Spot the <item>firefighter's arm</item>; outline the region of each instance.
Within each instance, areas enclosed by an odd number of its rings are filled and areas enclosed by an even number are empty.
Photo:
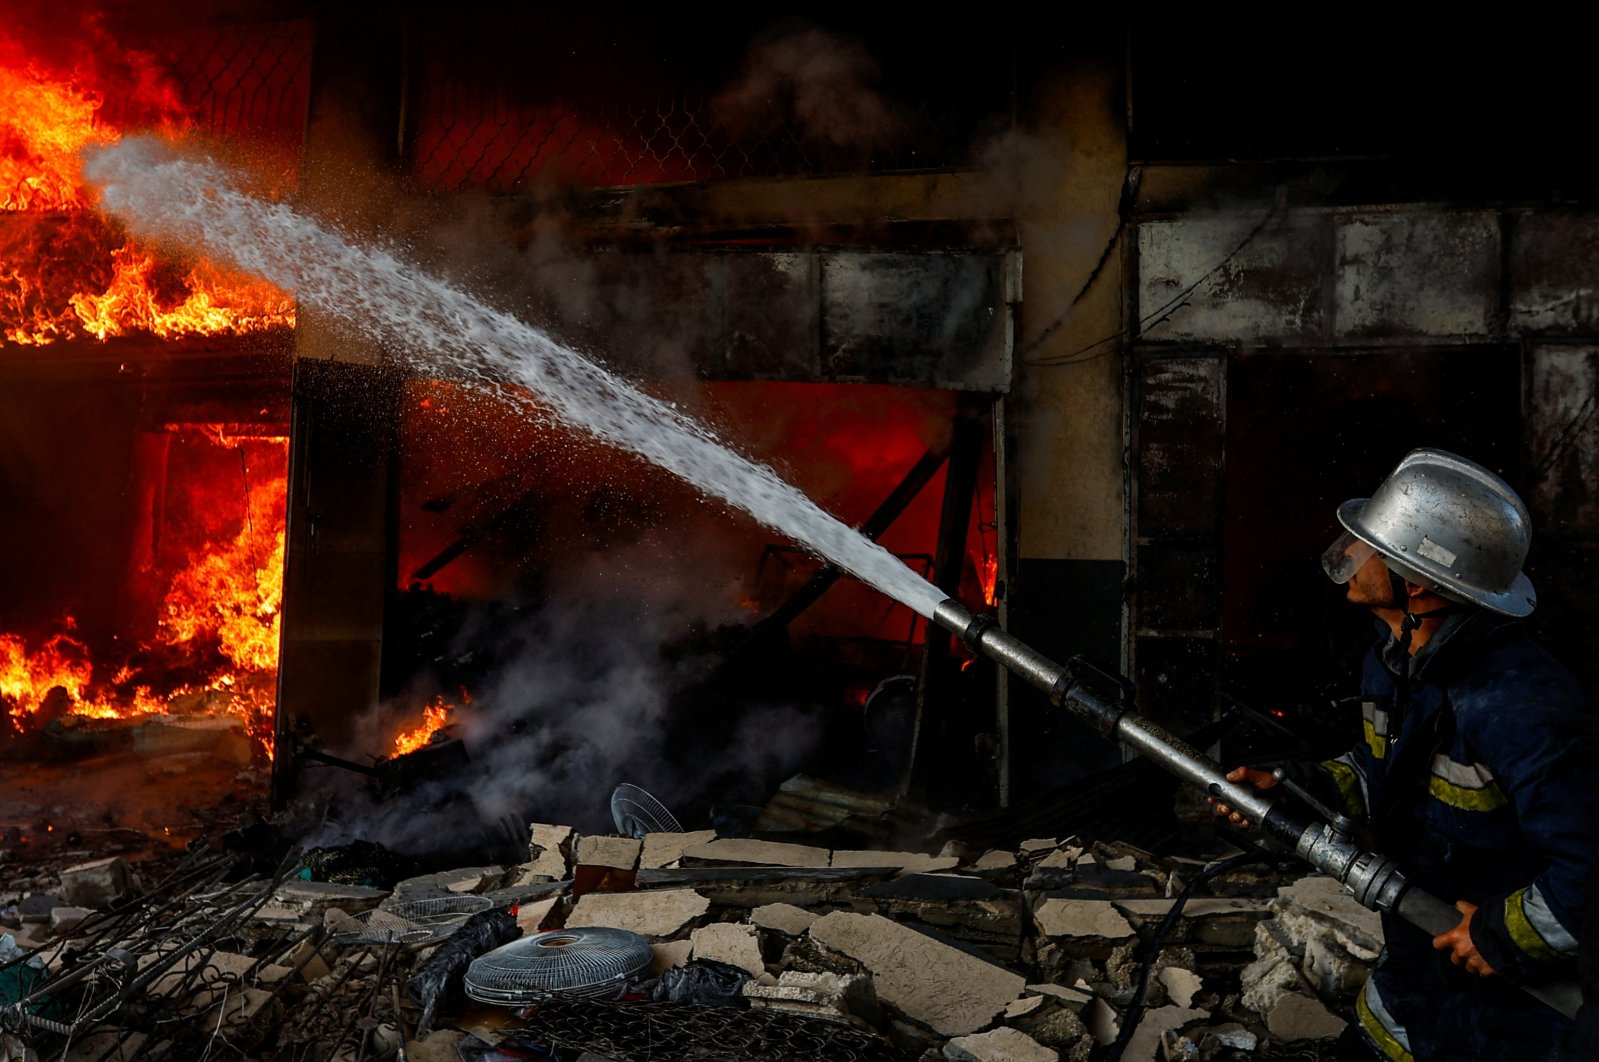
[[[1557,972],[1575,958],[1578,946],[1576,932],[1582,916],[1586,880],[1599,844],[1599,782],[1592,765],[1599,752],[1599,740],[1583,726],[1567,727],[1559,719],[1547,725],[1501,727],[1489,758],[1496,780],[1513,806],[1521,832],[1536,851],[1548,861],[1548,867],[1533,880],[1500,896],[1487,897],[1469,917],[1469,938],[1484,963],[1516,980],[1535,980]]]

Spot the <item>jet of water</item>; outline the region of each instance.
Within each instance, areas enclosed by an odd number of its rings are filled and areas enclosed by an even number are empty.
[[[646,394],[541,331],[416,268],[383,249],[361,245],[284,204],[259,200],[237,189],[226,170],[209,160],[183,155],[151,138],[129,138],[87,153],[84,173],[100,190],[103,207],[141,235],[192,247],[291,291],[302,305],[341,319],[407,359],[422,374],[473,384],[515,399],[509,388],[526,387],[557,417],[613,445],[636,452],[703,491],[734,506],[928,618],[945,595],[886,550],[825,511],[767,467],[747,459],[721,443],[708,428],[671,405]]]

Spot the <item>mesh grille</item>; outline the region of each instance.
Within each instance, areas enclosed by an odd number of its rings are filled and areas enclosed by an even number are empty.
[[[641,838],[649,833],[679,833],[684,832],[680,823],[662,803],[645,790],[628,783],[621,783],[614,791],[611,800],[611,810],[614,823],[619,833],[626,837]]]
[[[500,1005],[525,1005],[554,996],[591,997],[610,993],[651,964],[653,950],[647,939],[636,933],[609,927],[558,929],[515,941],[474,960],[465,976],[466,993],[475,1001]]]
[[[402,901],[344,918],[333,927],[333,939],[341,944],[400,944],[417,947],[442,940],[453,934],[470,916],[494,906],[490,899],[476,894]]]

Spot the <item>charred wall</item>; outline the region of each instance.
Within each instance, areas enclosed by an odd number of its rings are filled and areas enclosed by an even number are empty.
[[[1316,570],[1315,557],[1335,530],[1331,512],[1345,497],[1363,496],[1408,449],[1429,444],[1469,455],[1497,470],[1527,499],[1534,515],[1534,544],[1527,568],[1541,594],[1532,623],[1542,640],[1592,687],[1599,677],[1581,643],[1592,617],[1592,551],[1598,526],[1588,505],[1598,440],[1592,422],[1592,327],[1585,310],[1599,231],[1586,213],[1553,206],[1408,203],[1283,207],[1279,198],[1227,211],[1190,209],[1147,216],[1138,224],[1134,314],[1149,322],[1131,353],[1137,673],[1150,711],[1174,721],[1198,722],[1234,698],[1299,717],[1310,737],[1324,738],[1330,704],[1354,688],[1356,662],[1370,633]]]

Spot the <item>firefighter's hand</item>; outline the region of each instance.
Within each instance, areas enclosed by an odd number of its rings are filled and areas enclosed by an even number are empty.
[[[1497,973],[1479,953],[1469,934],[1469,923],[1478,906],[1463,900],[1456,903],[1455,907],[1462,912],[1462,919],[1456,927],[1433,939],[1433,948],[1450,952],[1451,962],[1458,966],[1463,966],[1470,972],[1482,977],[1492,977]]]
[[[1280,784],[1279,779],[1272,772],[1244,767],[1238,767],[1228,773],[1226,777],[1228,781],[1245,783],[1260,791],[1274,788]],[[1219,802],[1215,797],[1207,797],[1207,801],[1212,805],[1217,816],[1226,818],[1232,823],[1243,828],[1249,828],[1250,820],[1224,803]]]

